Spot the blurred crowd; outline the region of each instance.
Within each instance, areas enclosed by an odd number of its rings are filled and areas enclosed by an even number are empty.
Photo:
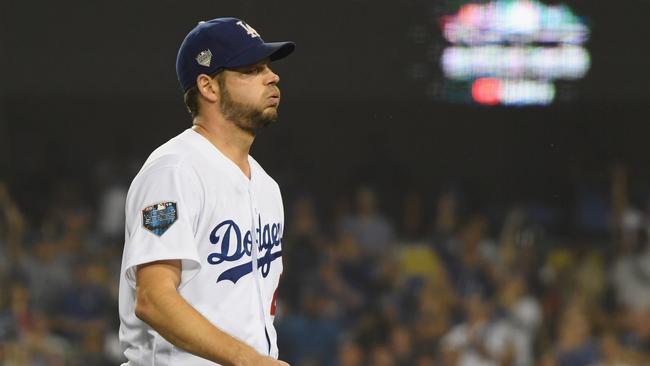
[[[500,214],[464,203],[462,189],[445,189],[431,201],[421,192],[406,193],[399,208],[388,211],[382,206],[381,193],[363,185],[327,205],[313,195],[285,193],[286,221],[283,242],[284,271],[281,280],[276,323],[279,335],[280,357],[295,366],[430,366],[623,366],[650,365],[650,205],[637,204],[628,198],[626,173],[621,167],[613,172],[606,205],[593,204],[599,200],[586,200],[585,223],[602,211],[601,231],[587,236],[576,230],[556,235],[541,210],[525,204],[510,205]],[[39,215],[28,214],[7,185],[0,182],[0,365],[119,365],[123,358],[118,341],[117,289],[123,241],[123,209],[127,186],[124,181],[102,185],[94,203],[77,196],[74,187],[64,187],[44,204],[32,203],[30,210],[37,206]]]

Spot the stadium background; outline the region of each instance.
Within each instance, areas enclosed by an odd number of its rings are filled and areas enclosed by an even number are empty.
[[[324,2],[272,1],[219,4],[214,2],[23,2],[8,0],[0,3],[0,274],[0,360],[6,365],[114,365],[116,323],[115,290],[121,252],[120,202],[132,177],[152,149],[190,125],[174,73],[174,58],[182,37],[200,19],[230,15],[245,19],[268,40],[295,40],[297,53],[273,66],[282,78],[283,102],[278,123],[260,134],[251,153],[281,185],[285,199],[287,252],[278,320],[282,356],[294,365],[447,365],[538,364],[542,365],[650,364],[650,250],[648,245],[650,181],[647,147],[650,49],[646,43],[648,3],[634,0],[615,2],[565,1],[577,14],[584,15],[593,29],[587,46],[593,63],[585,78],[572,85],[573,99],[546,107],[487,107],[434,100],[427,93],[427,78],[439,77],[435,62],[426,78],[413,78],[411,70],[430,56],[430,46],[442,41],[433,15],[434,1],[374,2],[362,0]],[[529,311],[528,323],[517,317],[519,308]],[[426,30],[418,42],[413,40],[413,29]],[[462,326],[477,323],[473,337]]]

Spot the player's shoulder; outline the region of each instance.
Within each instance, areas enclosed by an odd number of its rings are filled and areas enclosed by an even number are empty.
[[[186,130],[172,138],[155,149],[149,156],[136,176],[134,180],[161,170],[178,170],[187,171],[191,170],[191,164],[195,160],[191,158],[196,154],[196,150],[192,143],[190,130]]]

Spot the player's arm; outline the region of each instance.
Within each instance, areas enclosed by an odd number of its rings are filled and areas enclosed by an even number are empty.
[[[251,347],[217,328],[181,297],[177,290],[181,280],[181,262],[177,260],[154,262],[138,266],[136,277],[136,316],[149,325],[168,341],[178,347],[198,356],[223,365],[242,366],[254,365],[273,366],[289,365],[287,363],[259,354]]]

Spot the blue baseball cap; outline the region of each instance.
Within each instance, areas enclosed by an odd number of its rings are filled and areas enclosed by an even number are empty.
[[[186,36],[179,49],[176,62],[176,70],[179,81],[184,92],[196,85],[196,79],[201,74],[213,74],[223,69],[240,67],[254,64],[266,58],[274,61],[288,56],[295,48],[295,42],[283,42],[265,43],[255,29],[239,19],[230,18],[219,18],[201,22],[193,29]]]

